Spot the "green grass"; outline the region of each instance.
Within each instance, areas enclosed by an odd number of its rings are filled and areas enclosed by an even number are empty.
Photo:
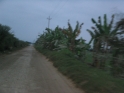
[[[59,71],[71,79],[72,79],[72,80],[77,86],[78,87],[79,87],[85,91],[87,92],[85,93],[124,93],[124,79],[115,78],[106,72],[102,70],[93,68],[88,66],[87,64],[80,61],[75,58],[73,52],[72,54],[69,50],[65,49],[60,51],[57,51],[43,50],[39,47],[35,47],[35,48],[47,57],[53,62],[54,66],[58,68]],[[89,57],[91,56],[87,57],[89,58],[88,61],[90,61],[93,59]]]

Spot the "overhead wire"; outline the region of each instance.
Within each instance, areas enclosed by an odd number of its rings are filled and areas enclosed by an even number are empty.
[[[56,17],[55,16],[64,6],[67,2],[69,0],[64,1],[66,0],[59,0],[57,3],[57,4],[49,15],[49,17],[54,18],[52,17]]]
[[[52,15],[57,8],[55,7],[57,7],[61,4],[60,3],[61,0],[58,1],[58,2],[52,11],[49,15]]]
[[[56,12],[52,13],[51,14],[50,16],[55,17],[55,16],[64,6],[64,4],[65,6],[68,0],[65,0],[67,1],[63,0],[64,1],[66,1],[62,3],[61,1],[62,4],[61,5],[59,8],[55,8],[57,9]],[[60,5],[60,3],[58,4]],[[52,15],[52,14],[53,14],[54,15]]]

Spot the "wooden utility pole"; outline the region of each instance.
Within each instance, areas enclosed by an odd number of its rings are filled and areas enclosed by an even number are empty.
[[[52,18],[50,18],[50,16],[46,19],[48,19],[48,27],[49,29],[50,21]]]

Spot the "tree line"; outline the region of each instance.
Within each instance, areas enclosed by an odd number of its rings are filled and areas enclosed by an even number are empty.
[[[20,40],[14,36],[14,35],[11,31],[10,33],[11,29],[9,26],[8,26],[0,24],[0,52],[3,52],[12,50],[21,48],[29,45],[29,42]]]
[[[93,47],[92,52],[89,52],[92,54],[93,58],[92,62],[89,64],[93,67],[99,68],[101,69],[105,69],[107,65],[105,64],[109,64],[109,68],[111,72],[114,76],[118,76],[124,74],[124,64],[123,59],[121,60],[119,59],[123,58],[124,54],[124,36],[123,38],[124,32],[124,18],[120,19],[118,22],[114,23],[114,15],[111,16],[111,19],[109,23],[108,21],[106,13],[105,15],[104,13],[103,20],[99,15],[98,20],[95,20],[93,17],[91,20],[94,25],[91,29],[87,29],[87,30],[91,37],[91,41],[90,39],[89,43],[85,43],[85,40],[81,38],[79,39],[77,39],[77,38],[81,32],[81,28],[83,24],[82,22],[80,25],[78,21],[76,25],[74,30],[69,22],[68,23],[68,28],[61,28],[57,26],[54,30],[47,28],[46,27],[46,31],[43,34],[39,35],[38,39],[36,40],[35,45],[39,46],[44,49],[55,50],[60,50],[64,48],[66,48],[73,52],[75,55],[75,57],[83,61],[84,62],[87,55],[86,56],[86,52],[90,49],[91,43],[93,43]],[[110,56],[109,60],[111,61],[107,62],[106,57],[107,57]]]

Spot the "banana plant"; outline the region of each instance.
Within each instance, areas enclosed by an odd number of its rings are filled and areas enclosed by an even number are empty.
[[[54,30],[52,30],[48,28],[46,28],[46,31],[41,35],[40,36],[36,42],[37,43],[42,44],[40,45],[44,47],[42,48],[45,48],[53,50],[59,47],[60,41],[64,40],[65,36],[62,32],[61,30],[63,30],[57,26]]]
[[[111,73],[115,76],[121,76],[122,75],[123,77],[124,71],[124,66],[123,62],[124,60],[122,59],[124,56],[124,36],[123,38],[124,34],[124,19],[120,19],[122,20],[119,20],[116,24],[115,28],[118,28],[120,32],[117,33],[121,35],[121,36],[110,38],[109,40],[112,46],[112,52],[111,67]]]
[[[68,41],[68,44],[67,45],[70,50],[74,52],[75,52],[75,48],[76,46],[75,42],[77,37],[78,37],[81,32],[81,30],[83,23],[81,24],[79,24],[78,20],[75,28],[74,30],[73,30],[70,23],[68,21],[68,28],[67,29],[63,29],[62,32],[65,34]]]
[[[95,23],[95,27],[92,27],[92,30],[87,29],[87,30],[91,36],[91,39],[89,43],[92,43],[90,42],[94,41],[94,45],[99,42],[100,44],[106,44],[107,47],[109,43],[108,38],[109,40],[109,38],[114,36],[117,35],[118,29],[119,28],[113,28],[114,15],[112,15],[111,20],[109,24],[107,22],[107,17],[105,13],[103,18],[104,20],[103,24],[101,18],[102,17],[98,17],[98,22],[95,22],[97,21],[92,18],[93,19],[91,19],[93,23],[94,25]],[[104,46],[105,49],[105,45]]]
[[[97,57],[98,51],[99,53],[101,48],[105,51],[109,50],[108,49],[109,44],[110,46],[109,39],[110,38],[111,38],[117,35],[118,31],[118,28],[113,28],[114,16],[115,15],[112,15],[111,20],[108,24],[107,20],[107,16],[105,13],[103,19],[104,20],[103,23],[100,16],[98,17],[98,21],[96,21],[96,20],[92,18],[91,20],[94,25],[95,23],[95,26],[90,28],[92,28],[92,30],[87,29],[87,30],[91,36],[91,41],[90,39],[89,45],[93,40],[93,47],[95,51],[94,58],[93,66],[97,67],[101,66],[99,65],[100,63],[98,61]]]

